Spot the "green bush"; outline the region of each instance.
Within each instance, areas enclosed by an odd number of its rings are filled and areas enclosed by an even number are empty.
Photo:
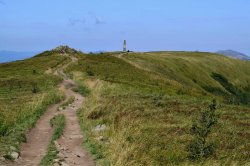
[[[88,76],[94,76],[94,72],[91,70],[89,66],[87,66],[86,72]]]
[[[217,117],[215,113],[216,109],[216,102],[214,99],[212,103],[209,107],[209,108],[202,111],[200,116],[198,120],[197,121],[193,123],[191,130],[191,134],[194,135],[194,139],[191,142],[188,147],[189,156],[188,157],[192,160],[197,160],[202,158],[206,158],[214,154],[215,148],[214,144],[212,143],[207,142],[207,138],[209,134],[212,130],[212,128],[217,122]]]
[[[79,86],[79,87],[71,89],[75,92],[81,93],[80,94],[85,96],[89,94],[90,92],[90,91],[86,86],[80,85]]]
[[[37,93],[38,91],[38,87],[37,83],[32,83],[32,93]]]

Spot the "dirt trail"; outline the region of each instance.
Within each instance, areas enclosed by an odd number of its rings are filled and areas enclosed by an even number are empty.
[[[13,165],[22,166],[33,166],[38,165],[45,154],[46,154],[48,145],[53,132],[53,127],[52,129],[49,122],[51,118],[52,118],[56,115],[56,111],[57,105],[52,105],[54,106],[50,106],[46,113],[39,119],[35,127],[31,130],[27,136],[27,143],[24,143],[21,148],[21,158],[15,163],[13,163]]]
[[[118,54],[114,54],[113,56],[123,60],[126,62],[139,69],[142,70],[150,72],[153,72],[151,70],[143,67],[138,64],[137,63],[125,58],[124,59],[124,55],[123,57],[124,53],[120,53]]]
[[[54,74],[59,75],[64,79],[59,88],[65,92],[66,98],[61,103],[65,101],[70,97],[73,96],[75,97],[75,101],[63,111],[57,111],[57,109],[60,104],[55,104],[49,107],[45,114],[38,120],[35,127],[31,130],[27,136],[27,143],[22,144],[21,149],[21,153],[20,157],[17,161],[10,163],[6,164],[6,166],[37,166],[45,155],[47,151],[47,148],[53,133],[53,129],[50,125],[50,119],[59,114],[64,114],[66,119],[66,124],[62,138],[59,139],[57,144],[59,152],[59,157],[65,160],[64,164],[69,166],[73,165],[82,166],[93,166],[95,165],[92,159],[82,147],[81,142],[82,144],[83,137],[78,120],[76,112],[77,109],[81,108],[84,100],[82,96],[77,93],[73,92],[70,88],[76,86],[75,82],[67,77],[63,71],[69,64],[66,65],[57,70]],[[76,61],[76,59],[72,58],[72,62]]]
[[[66,119],[66,124],[63,136],[57,141],[57,147],[60,153],[59,152],[59,157],[64,159],[66,164],[72,166],[70,165],[83,166],[93,166],[94,164],[90,157],[89,156],[86,151],[84,151],[81,145],[83,137],[80,126],[79,127],[78,118],[76,112],[77,109],[81,107],[84,100],[84,98],[80,95],[74,92],[70,89],[65,89],[65,91],[67,98],[74,96],[75,100],[71,105],[61,112],[65,115]],[[65,80],[66,85],[65,87],[75,86],[75,83],[71,80]]]

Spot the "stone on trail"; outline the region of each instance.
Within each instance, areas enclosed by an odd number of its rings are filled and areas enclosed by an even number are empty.
[[[63,153],[59,152],[59,154],[57,156],[60,158],[65,158],[65,157]]]
[[[10,156],[15,160],[19,158],[19,154],[16,152],[11,152]]]
[[[59,159],[54,159],[53,162],[55,163],[57,163],[61,160]]]
[[[63,163],[62,161],[61,166],[68,166],[68,164],[64,162]]]
[[[53,166],[60,166],[60,164],[58,163],[54,163]]]
[[[54,143],[56,147],[56,149],[60,149],[60,146],[57,141],[54,141]]]
[[[59,111],[62,111],[65,110],[61,107],[58,108]]]

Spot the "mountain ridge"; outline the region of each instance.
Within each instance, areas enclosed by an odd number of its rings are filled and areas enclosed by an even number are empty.
[[[216,52],[215,53],[223,55],[234,58],[244,60],[250,60],[250,56],[249,56],[245,54],[234,50],[229,49],[227,50],[220,50]]]

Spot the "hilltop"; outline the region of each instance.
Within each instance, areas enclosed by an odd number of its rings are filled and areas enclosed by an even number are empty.
[[[78,118],[85,136],[84,145],[99,165],[174,165],[199,165],[230,164],[234,163],[242,165],[249,163],[250,105],[250,62],[231,58],[212,53],[194,52],[156,52],[138,53],[110,52],[95,54],[85,54],[65,46],[63,46],[42,53],[32,58],[26,60],[4,64],[0,64],[0,144],[0,156],[9,152],[11,146],[19,149],[21,142],[25,141],[25,134],[35,123],[45,111],[48,105],[59,102],[65,95],[57,88],[66,80],[72,79],[78,86],[78,88],[69,83],[66,87],[86,97],[82,109],[78,109]],[[193,120],[203,110],[207,108],[213,98],[218,102],[218,112],[219,120],[209,139],[217,145],[216,153],[208,159],[194,163],[187,158],[187,145],[192,139],[190,132]],[[62,105],[68,105],[69,101]]]
[[[234,58],[244,60],[250,60],[250,57],[242,53],[232,50],[220,50],[222,51],[218,51],[215,53],[220,54]]]
[[[78,51],[74,49],[69,47],[70,46],[59,46],[51,50],[40,53],[37,51],[26,51],[22,52],[16,51],[0,51],[0,63],[7,62],[8,62],[30,58],[36,55],[39,56],[43,56],[55,54],[76,54]]]

